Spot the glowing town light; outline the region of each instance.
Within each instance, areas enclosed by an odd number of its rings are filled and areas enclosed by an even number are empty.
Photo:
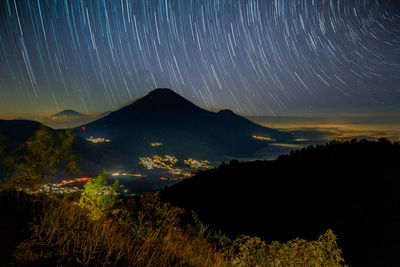
[[[184,160],[184,163],[190,167],[194,169],[210,169],[211,167],[209,165],[210,162],[207,160],[198,160],[191,158],[187,158],[189,159]]]
[[[155,142],[150,144],[151,146],[152,147],[156,147],[163,146],[163,143],[159,142]]]
[[[252,137],[255,139],[265,141],[277,141],[274,139],[269,137],[261,136],[253,135]]]
[[[111,141],[111,139],[109,139],[102,137],[95,137],[92,136],[86,140],[94,143],[107,143]]]

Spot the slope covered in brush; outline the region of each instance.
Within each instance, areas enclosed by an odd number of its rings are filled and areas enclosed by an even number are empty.
[[[400,225],[399,216],[400,194],[400,166],[398,162],[400,155],[400,145],[383,139],[376,142],[370,141],[332,142],[328,144],[309,147],[272,161],[239,162],[235,161],[222,165],[216,169],[199,173],[194,177],[184,181],[162,191],[162,197],[176,205],[195,211],[204,222],[231,234],[242,232],[261,237],[266,240],[287,240],[294,236],[313,239],[330,227],[340,237],[339,244],[342,248],[347,262],[356,266],[379,266],[398,262],[397,253],[400,248]]]

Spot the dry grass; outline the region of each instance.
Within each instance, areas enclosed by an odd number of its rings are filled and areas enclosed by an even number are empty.
[[[16,262],[22,264],[58,261],[67,264],[72,264],[114,266],[217,266],[225,266],[227,262],[222,251],[217,250],[216,246],[207,240],[207,235],[204,231],[195,233],[189,229],[181,227],[181,217],[185,217],[184,210],[177,208],[171,208],[167,204],[158,202],[157,198],[149,194],[145,194],[137,199],[128,201],[123,205],[131,209],[117,209],[110,211],[104,216],[97,220],[91,219],[88,215],[88,211],[77,206],[72,199],[66,198],[62,199],[52,198],[44,207],[45,211],[41,221],[33,226],[33,237],[21,243],[15,255]],[[140,211],[134,207],[141,207]]]
[[[34,216],[30,237],[18,245],[13,255],[13,261],[16,266],[202,266],[344,266],[344,261],[341,257],[341,252],[336,243],[336,237],[330,229],[316,241],[308,241],[297,239],[284,243],[274,242],[267,244],[259,238],[241,235],[233,241],[222,234],[211,231],[199,221],[197,217],[189,214],[184,210],[160,201],[157,193],[147,193],[138,197],[125,199],[114,205],[114,209],[105,211],[103,216],[96,220],[90,215],[90,211],[75,204],[79,199],[79,195],[60,198],[54,196],[22,197],[25,204],[34,203],[36,216]]]

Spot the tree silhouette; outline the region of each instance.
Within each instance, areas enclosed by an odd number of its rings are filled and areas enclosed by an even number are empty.
[[[9,184],[17,188],[21,188],[33,190],[37,189],[43,183],[49,178],[54,176],[59,170],[68,174],[72,174],[76,172],[78,168],[73,156],[70,152],[70,148],[73,142],[74,138],[70,130],[59,132],[56,136],[51,133],[47,127],[41,126],[26,142],[14,151],[12,161],[8,160],[6,164],[8,168],[12,170],[7,176]]]

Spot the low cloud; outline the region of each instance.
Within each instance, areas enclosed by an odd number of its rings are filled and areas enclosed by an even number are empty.
[[[400,114],[392,114],[388,115],[376,114],[362,114],[357,116],[346,116],[334,118],[312,117],[248,117],[253,121],[264,126],[293,132],[297,138],[309,140],[310,143],[320,143],[329,141],[334,139],[338,140],[356,138],[375,139],[384,137],[394,141],[400,141]]]

